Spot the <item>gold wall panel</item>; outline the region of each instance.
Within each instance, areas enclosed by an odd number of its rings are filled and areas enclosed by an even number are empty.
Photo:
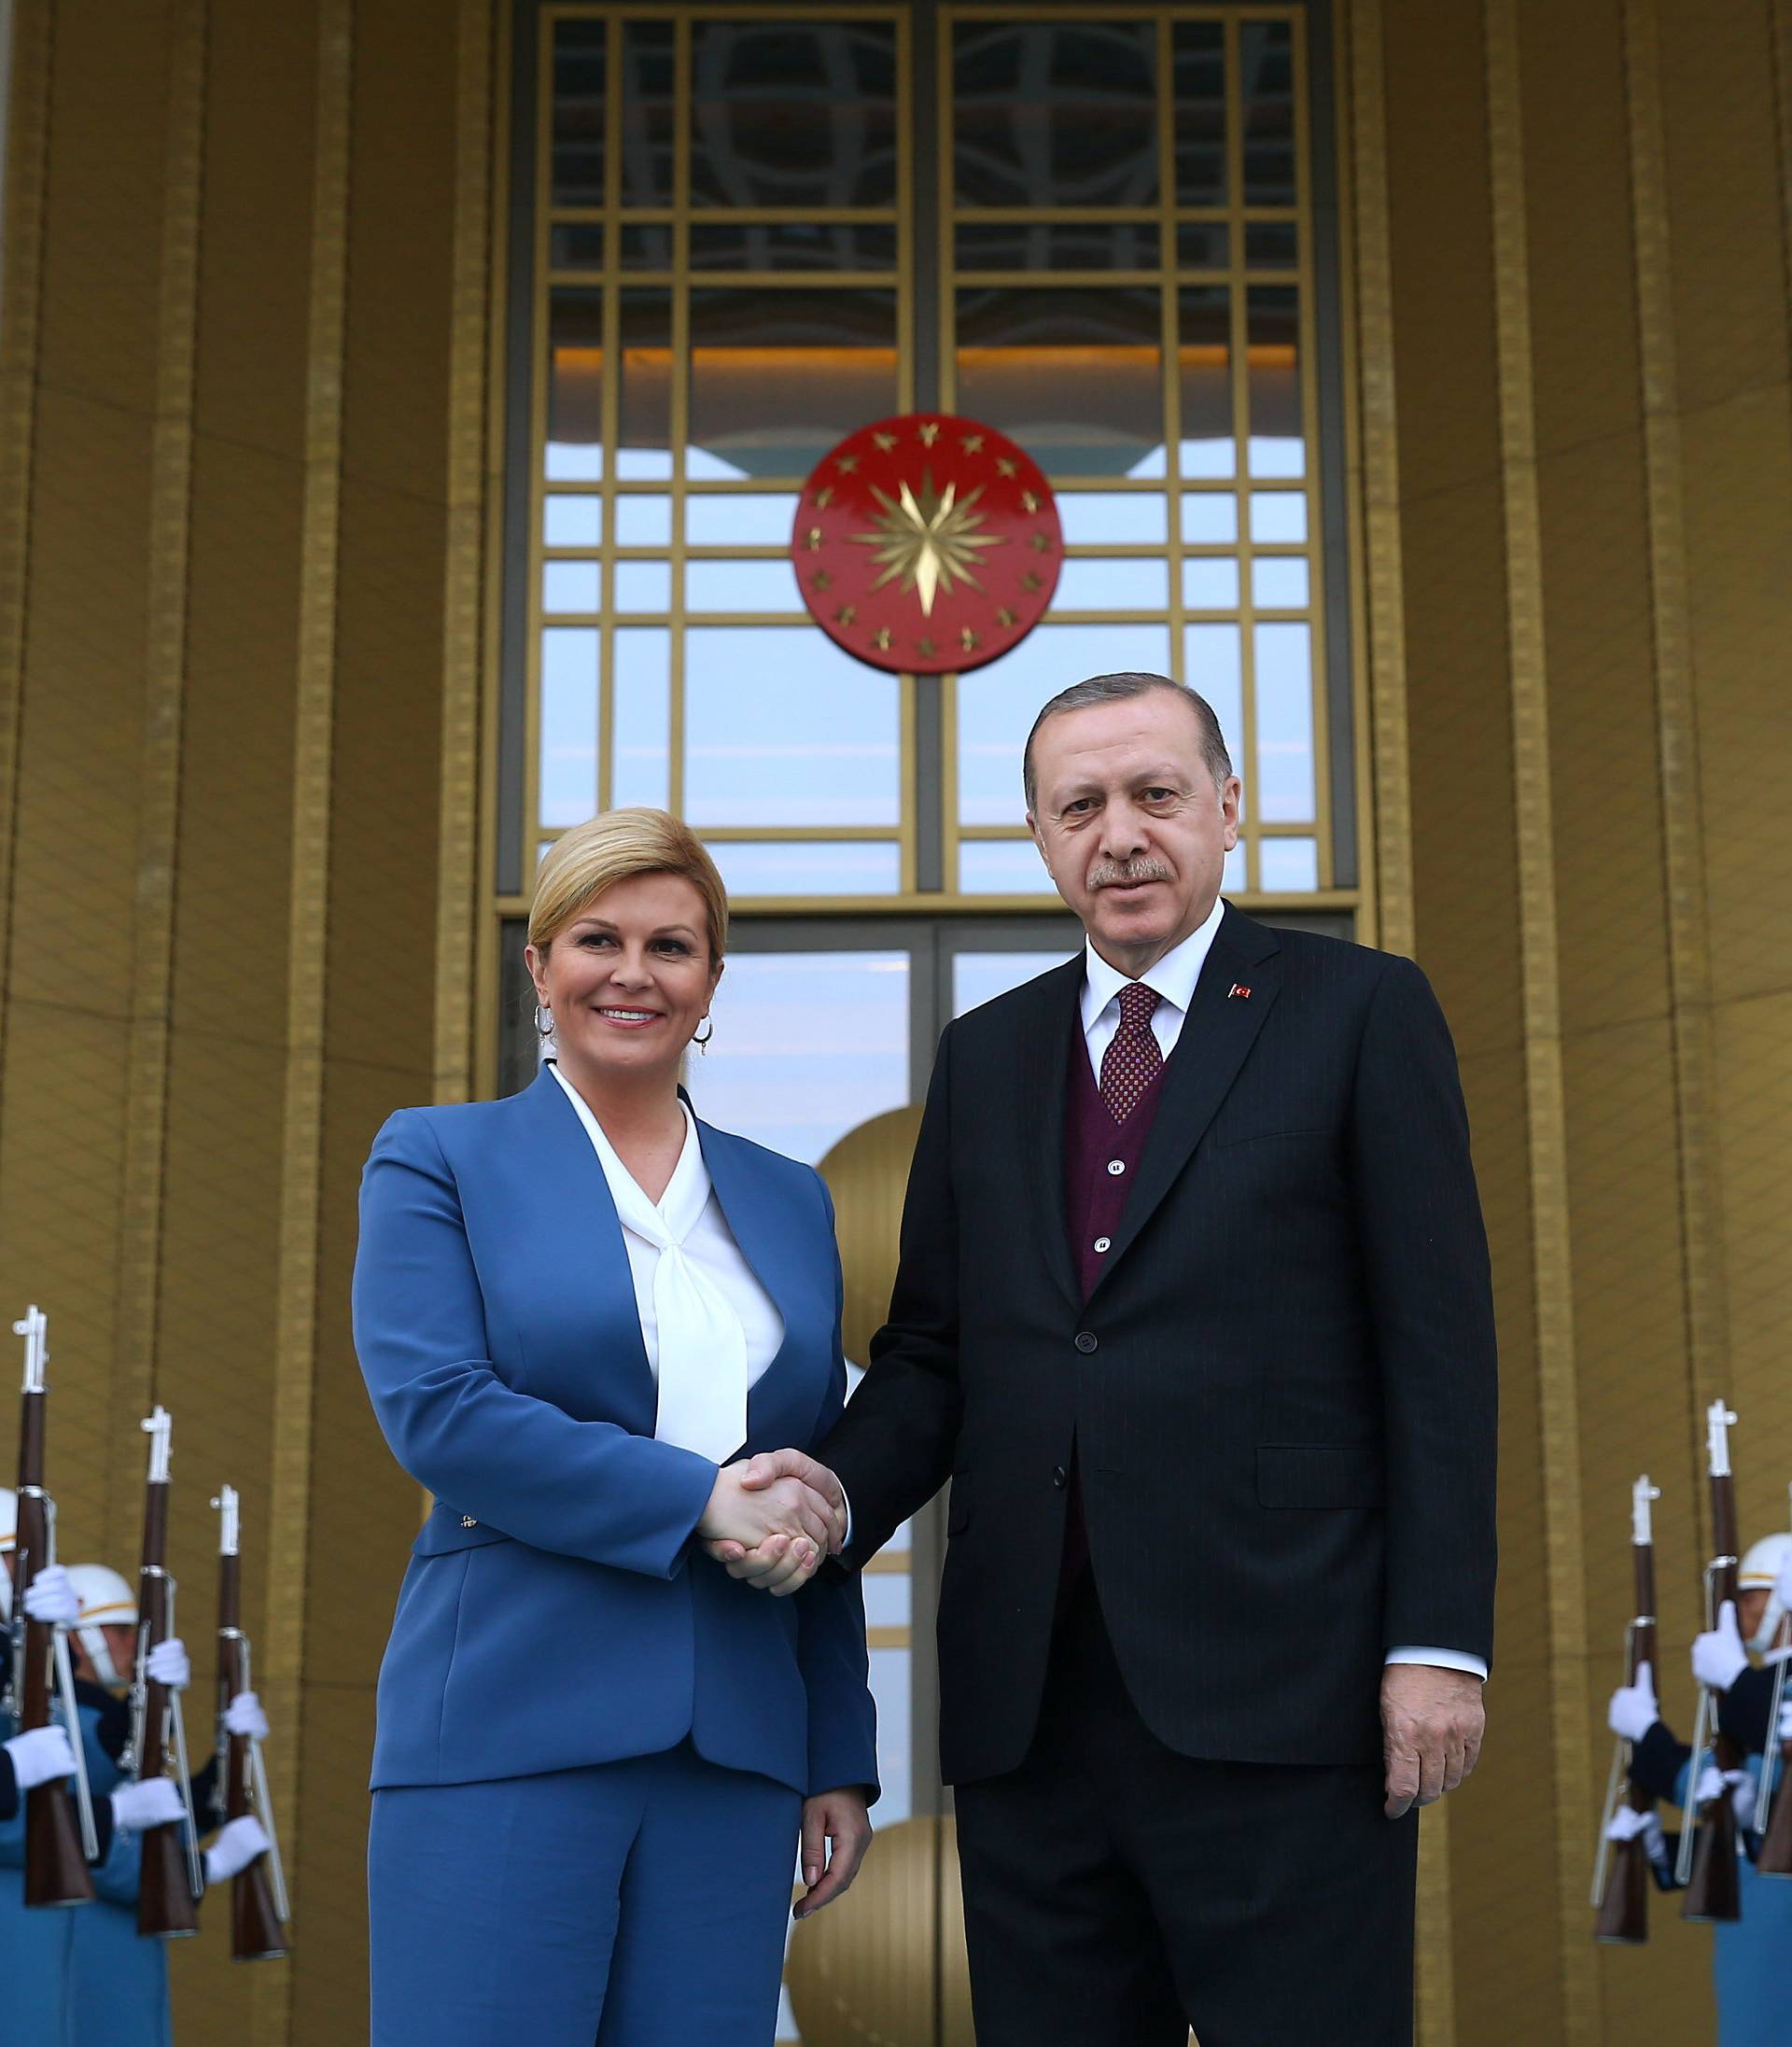
[[[833,1199],[844,1276],[844,1353],[861,1366],[868,1360],[870,1340],[887,1318],[898,1262],[901,1217],[909,1168],[920,1126],[921,1106],[915,1104],[883,1114],[854,1129],[822,1158],[819,1170]]]

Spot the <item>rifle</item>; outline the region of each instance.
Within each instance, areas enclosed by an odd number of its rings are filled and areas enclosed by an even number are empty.
[[[1778,1736],[1783,1706],[1786,1696],[1788,1661],[1792,1661],[1792,1610],[1782,1615],[1775,1647],[1780,1659],[1776,1663],[1757,1798],[1756,1823],[1760,1836],[1756,1869],[1762,1877],[1792,1877],[1792,1798],[1786,1795],[1784,1780],[1786,1764],[1792,1763],[1792,1744],[1783,1743]],[[1776,1774],[1782,1780],[1777,1799],[1773,1796]]]
[[[25,1339],[13,1598],[11,1691],[19,1732],[49,1725],[54,1689],[76,1760],[74,1808],[60,1779],[39,1785],[26,1793],[24,1902],[30,1907],[64,1907],[91,1901],[96,1896],[89,1866],[99,1854],[65,1630],[26,1618],[23,1596],[39,1573],[55,1563],[55,1504],[45,1488],[47,1317],[33,1304],[12,1330]]]
[[[1647,1936],[1648,1853],[1641,1835],[1615,1844],[1606,1835],[1622,1796],[1631,1811],[1648,1814],[1655,1802],[1630,1775],[1630,1745],[1620,1737],[1615,1743],[1590,1900],[1597,1913],[1594,1937],[1603,1943],[1644,1944]],[[1656,1671],[1657,1636],[1651,1503],[1661,1495],[1645,1473],[1632,1486],[1632,1552],[1635,1612],[1624,1633],[1627,1683],[1635,1685],[1642,1663]]]
[[[185,1809],[184,1818],[146,1830],[142,1834],[137,1932],[146,1937],[176,1938],[198,1932],[197,1905],[204,1887],[191,1800],[184,1724],[178,1694],[147,1678],[146,1664],[150,1648],[175,1633],[175,1581],[165,1568],[169,1492],[171,1416],[159,1404],[141,1426],[150,1437],[139,1589],[137,1652],[131,1692],[132,1732],[125,1762],[138,1782],[174,1773]]]
[[[1741,1919],[1737,1821],[1728,1786],[1698,1806],[1696,1825],[1689,1810],[1683,1827],[1675,1876],[1686,1887],[1682,1919],[1702,1922],[1731,1922]],[[1708,1408],[1708,1471],[1715,1551],[1703,1573],[1706,1629],[1715,1628],[1724,1602],[1735,1600],[1738,1562],[1735,1505],[1727,1431],[1738,1417],[1719,1399]],[[1701,1686],[1687,1784],[1687,1801],[1691,1808],[1708,1756],[1721,1771],[1739,1768],[1744,1760],[1735,1745],[1716,1726],[1716,1703],[1709,1688]]]
[[[285,1928],[290,1914],[259,1741],[229,1732],[225,1712],[237,1693],[252,1689],[250,1645],[241,1626],[239,1494],[227,1484],[211,1503],[220,1513],[217,1692],[217,1816],[224,1822],[255,1813],[268,1833],[270,1847],[232,1879],[232,1956],[237,1962],[283,1957],[290,1950]]]

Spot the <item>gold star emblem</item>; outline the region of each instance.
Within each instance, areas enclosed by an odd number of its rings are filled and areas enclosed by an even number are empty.
[[[856,471],[859,458],[855,456],[845,456],[837,458],[836,467],[843,473],[850,474]]]
[[[1029,570],[1021,577],[1021,588],[1031,595],[1043,587],[1043,581],[1037,574]]]
[[[812,526],[807,532],[805,541],[805,548],[809,551],[818,551],[823,543],[822,530],[818,526]]]
[[[855,623],[857,615],[856,605],[847,604],[839,608],[834,614],[834,621],[844,626],[849,627]]]
[[[962,437],[960,444],[963,451],[973,455],[981,452],[984,445],[984,436],[979,434]]]
[[[928,421],[922,423],[918,429],[918,434],[923,446],[931,450],[937,439],[940,429],[937,422]]]
[[[1043,531],[1037,531],[1029,537],[1029,544],[1031,551],[1037,554],[1044,552],[1049,544],[1047,535]]]
[[[1010,608],[1003,606],[999,609],[996,615],[998,625],[1003,628],[1010,628],[1017,623],[1017,616]]]
[[[817,494],[815,502],[818,509],[826,510],[832,501],[833,495],[833,486],[828,485],[821,488]],[[1029,505],[1029,510],[1034,509]]]
[[[1013,479],[1017,475],[1017,465],[1009,457],[997,457],[996,466],[999,475],[1004,478]]]
[[[825,569],[817,570],[812,580],[812,587],[817,591],[825,593],[831,586],[833,579],[831,572]]]
[[[1022,491],[1021,499],[1025,511],[1029,514],[1038,512],[1040,501],[1035,494],[1029,491]]]
[[[889,452],[896,446],[896,436],[879,430],[874,434],[873,439],[877,448],[883,452]]]
[[[929,637],[923,637],[917,641],[917,651],[922,659],[932,659],[936,650],[934,641]]]
[[[892,635],[890,627],[885,626],[876,629],[871,636],[873,645],[880,652],[888,652],[891,646]]]
[[[967,625],[960,630],[959,642],[962,651],[968,652],[975,651],[979,644],[979,637],[973,629]]]
[[[852,535],[853,541],[872,546],[883,572],[873,586],[874,591],[900,578],[900,589],[917,593],[924,617],[931,617],[937,594],[952,595],[956,580],[981,591],[974,568],[982,550],[1003,544],[1004,536],[977,533],[987,515],[973,509],[983,488],[978,484],[959,502],[955,482],[937,494],[930,471],[924,470],[918,498],[905,479],[895,500],[874,484],[872,493],[883,510],[874,520],[877,531]]]

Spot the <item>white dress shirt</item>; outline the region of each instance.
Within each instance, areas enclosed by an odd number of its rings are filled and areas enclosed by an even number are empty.
[[[1178,1042],[1196,987],[1225,913],[1224,900],[1218,900],[1205,921],[1139,979],[1160,997],[1150,1022],[1166,1061]],[[1081,1001],[1081,1016],[1088,1057],[1099,1086],[1102,1058],[1120,1026],[1120,991],[1131,979],[1105,960],[1090,942],[1085,942],[1085,980]],[[1489,1673],[1484,1661],[1465,1652],[1428,1647],[1401,1645],[1387,1650],[1386,1663],[1416,1663],[1465,1672],[1485,1680]]]
[[[658,1203],[652,1203],[628,1172],[589,1106],[552,1060],[553,1076],[569,1100],[593,1146],[616,1205],[630,1268],[647,1362],[658,1386],[661,1380],[661,1344],[655,1303],[655,1280],[662,1254],[658,1245],[629,1225],[628,1212],[638,1203],[654,1211],[661,1221],[683,1219],[695,1211],[697,1219],[684,1231],[679,1244],[685,1260],[726,1311],[738,1319],[745,1348],[745,1384],[749,1389],[763,1376],[782,1347],[786,1328],[778,1309],[741,1254],[710,1185],[693,1113],[680,1098],[685,1128],[684,1143],[672,1176]]]

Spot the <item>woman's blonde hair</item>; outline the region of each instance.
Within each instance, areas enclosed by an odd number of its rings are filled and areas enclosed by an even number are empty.
[[[683,822],[659,808],[635,807],[605,812],[565,833],[539,865],[528,921],[527,941],[544,953],[554,937],[614,884],[640,876],[663,873],[677,875],[692,882],[704,901],[711,960],[720,961],[725,950],[729,906],[723,881],[708,851]]]

